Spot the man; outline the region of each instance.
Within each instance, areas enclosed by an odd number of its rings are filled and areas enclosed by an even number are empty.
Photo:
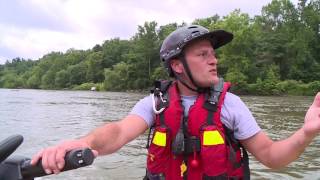
[[[175,78],[174,83],[160,83],[155,90],[153,95],[146,97],[138,102],[129,115],[120,121],[107,124],[94,130],[86,136],[75,140],[66,141],[56,146],[45,149],[41,151],[33,157],[32,164],[36,164],[41,157],[43,166],[48,174],[60,172],[64,165],[64,159],[65,153],[75,148],[90,147],[96,155],[103,155],[113,153],[129,142],[145,132],[149,127],[153,127],[153,135],[148,152],[147,165],[147,174],[146,179],[249,179],[246,149],[262,163],[271,168],[282,168],[297,158],[320,131],[320,93],[318,93],[312,105],[307,112],[304,125],[290,137],[284,140],[274,142],[260,129],[252,115],[248,109],[238,96],[228,92],[229,84],[218,78],[217,67],[218,61],[214,53],[216,49],[230,42],[233,38],[232,34],[222,30],[209,32],[206,28],[196,25],[192,25],[179,28],[170,34],[164,41],[160,51],[160,55],[171,77]]]

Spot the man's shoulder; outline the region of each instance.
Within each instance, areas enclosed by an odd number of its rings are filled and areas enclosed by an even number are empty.
[[[139,100],[139,103],[146,104],[150,104],[151,101],[152,103],[152,96],[150,95],[148,95],[144,97]]]
[[[230,92],[227,92],[225,97],[225,101],[241,101],[240,97],[239,96],[234,94]]]
[[[224,106],[228,108],[245,108],[247,107],[244,102],[243,102],[239,96],[229,92],[227,92],[223,105]]]

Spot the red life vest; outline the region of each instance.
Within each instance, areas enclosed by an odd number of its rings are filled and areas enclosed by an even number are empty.
[[[226,93],[230,86],[230,83],[224,83],[222,91],[220,94],[218,103],[215,105],[209,104],[209,95],[204,94],[200,94],[197,98],[194,104],[189,108],[188,119],[184,118],[184,111],[176,83],[174,83],[167,89],[168,101],[169,101],[165,110],[156,116],[154,130],[152,140],[148,150],[147,165],[147,177],[151,180],[156,179],[175,180],[186,179],[190,180],[207,179],[249,179],[249,174],[248,159],[246,151],[242,148],[239,142],[233,138],[233,133],[223,125],[220,118],[221,110]],[[183,131],[184,140],[182,147],[185,151],[181,153],[173,153],[176,138],[182,134],[178,131]]]

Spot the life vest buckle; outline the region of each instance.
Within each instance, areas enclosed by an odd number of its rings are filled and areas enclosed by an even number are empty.
[[[190,154],[191,154],[195,152],[200,152],[201,148],[201,142],[199,138],[195,136],[192,136],[185,139],[186,142],[184,143],[186,144],[185,149],[185,154],[189,155]]]

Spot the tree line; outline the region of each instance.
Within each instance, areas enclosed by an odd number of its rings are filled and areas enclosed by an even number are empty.
[[[223,17],[216,15],[206,18],[196,19],[191,23],[201,25],[211,30],[222,29],[234,33],[234,40],[227,45],[217,50],[219,62],[218,71],[221,76],[234,84],[234,91],[245,94],[274,95],[286,94],[299,95],[313,95],[320,90],[320,0],[299,0],[297,6],[288,0],[275,0],[263,7],[259,16],[251,17],[237,9]],[[159,57],[159,51],[161,44],[165,37],[178,27],[186,24],[171,23],[159,27],[156,21],[152,22],[146,22],[138,27],[136,34],[128,40],[124,40],[117,38],[107,40],[87,50],[70,49],[65,52],[52,52],[37,60],[24,59],[19,57],[0,65],[0,87],[5,88],[61,89],[89,89],[94,86],[101,90],[107,90],[118,91],[148,89],[156,79],[164,79],[168,78]]]

